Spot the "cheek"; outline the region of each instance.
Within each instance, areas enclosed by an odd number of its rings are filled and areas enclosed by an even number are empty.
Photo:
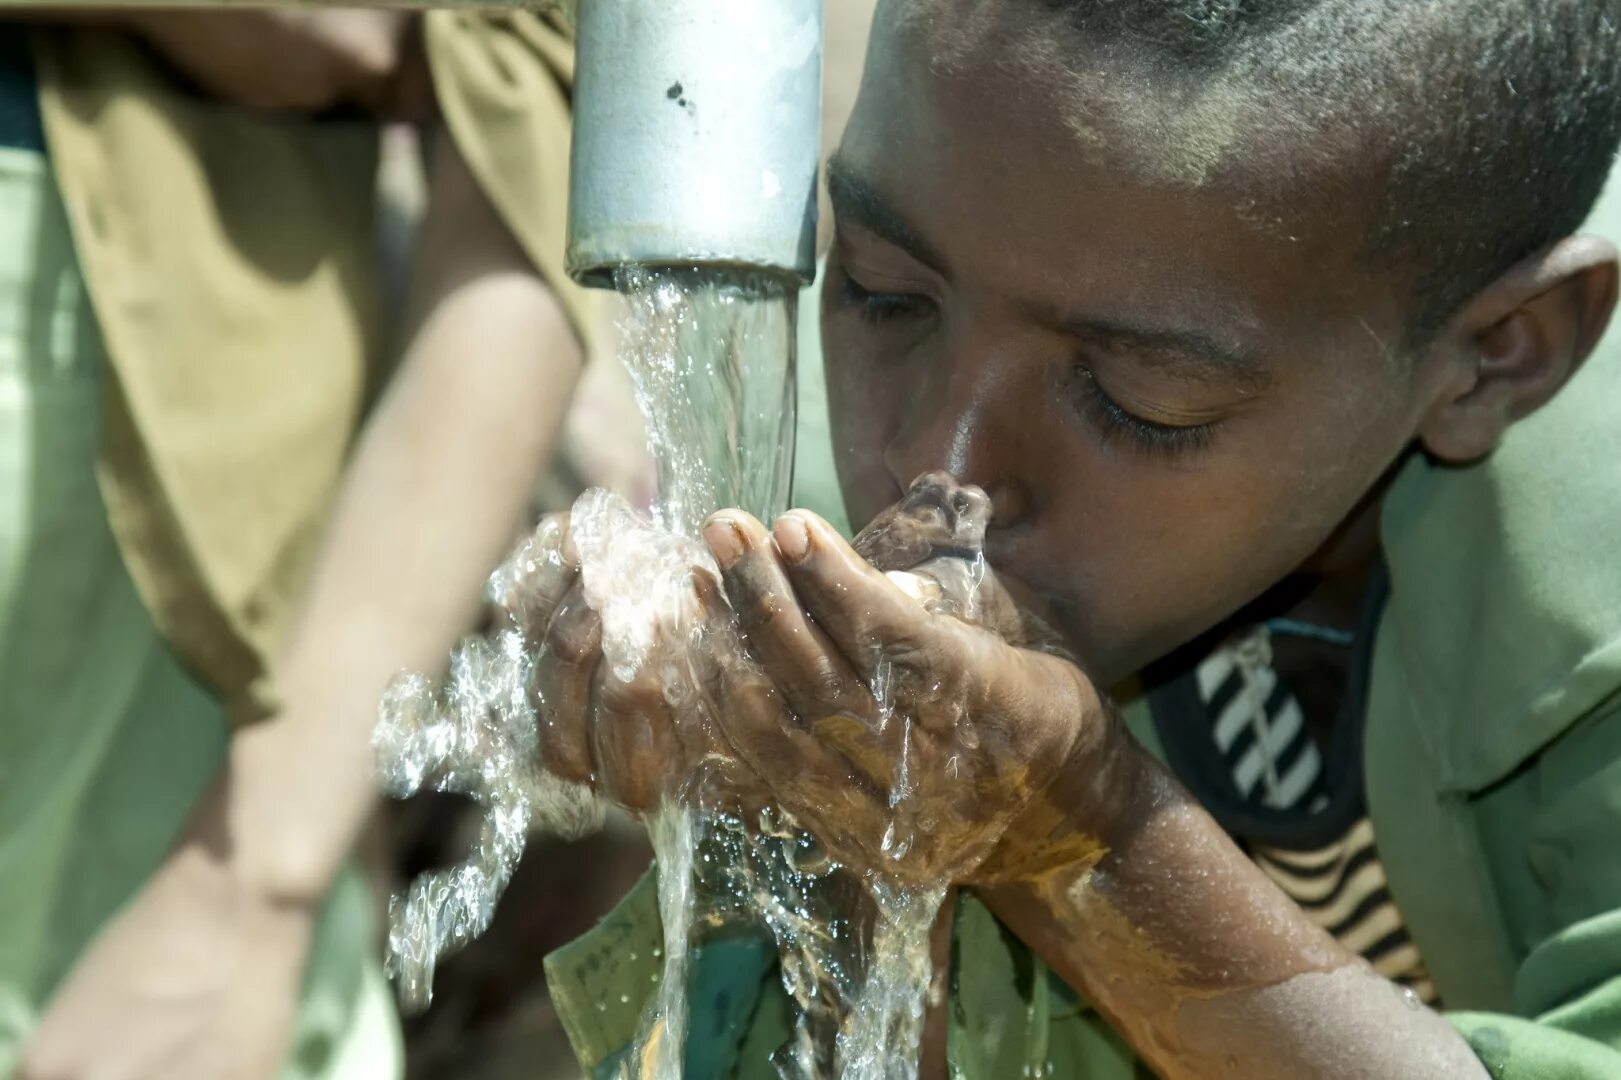
[[[851,521],[858,528],[874,514],[893,503],[899,496],[885,466],[884,452],[893,437],[898,415],[898,399],[908,381],[886,354],[879,339],[859,317],[824,306],[822,317],[823,360],[829,424],[837,470]]]
[[[1405,445],[1399,424],[1365,424],[1353,429],[1342,417],[1339,426],[1259,425],[1244,438],[1215,444],[1201,458],[1178,463],[1112,447],[1091,450],[1070,461],[1069,482],[1051,493],[1040,551],[1028,552],[1034,562],[1067,565],[1065,585],[1072,606],[1064,626],[1095,673],[1111,679],[1125,676],[1221,621],[1301,566],[1334,533]]]

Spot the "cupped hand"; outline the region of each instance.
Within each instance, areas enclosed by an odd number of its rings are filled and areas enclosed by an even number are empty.
[[[720,770],[738,804],[776,803],[807,827],[842,865],[919,883],[977,883],[1030,877],[1096,854],[1090,831],[1078,825],[1072,793],[1118,739],[1119,722],[1082,672],[1026,619],[1006,617],[1007,598],[981,566],[969,574],[933,540],[918,547],[924,581],[878,570],[821,518],[800,510],[781,517],[773,533],[747,514],[733,510],[713,517],[704,532],[721,574],[695,569],[690,578],[691,635],[667,642],[625,682],[602,657],[602,619],[589,603],[566,514],[547,519],[514,563],[500,602],[537,654],[533,691],[539,707],[542,763],[555,774],[590,786],[634,812],[650,812],[706,762]],[[967,580],[978,582],[983,603],[960,594]],[[677,667],[688,686],[673,688],[668,678]]]
[[[651,650],[628,680],[604,658],[602,617],[589,601],[568,513],[546,517],[497,580],[496,600],[511,624],[520,630],[535,658],[531,691],[537,709],[541,764],[556,776],[586,785],[634,813],[647,814],[680,788],[706,758],[724,770],[737,761],[722,745],[701,701],[691,699],[711,678],[703,672],[715,653],[703,645],[701,635],[722,632],[725,612],[704,604],[702,597],[714,595],[714,585],[704,570],[694,570],[687,606],[693,621],[676,637],[654,635]],[[680,667],[689,686],[679,694],[672,667]]]
[[[719,565],[727,604],[736,615],[747,653],[717,663],[717,721],[728,743],[788,811],[801,819],[843,864],[921,883],[971,883],[1039,874],[1048,862],[1073,862],[1083,841],[1057,790],[1089,765],[1118,725],[1081,669],[1051,651],[1017,647],[997,633],[926,604],[860,556],[831,526],[814,514],[797,510],[779,519],[771,533],[746,513],[729,512],[713,517],[704,532]]]

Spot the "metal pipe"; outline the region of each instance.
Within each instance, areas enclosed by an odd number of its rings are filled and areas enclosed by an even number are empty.
[[[621,266],[725,266],[758,269],[809,283],[814,273],[816,186],[820,133],[822,0],[582,0],[579,5],[567,265],[571,275],[585,284],[612,288],[614,271]]]

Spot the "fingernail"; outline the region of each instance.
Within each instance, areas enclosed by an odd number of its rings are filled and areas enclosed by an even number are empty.
[[[735,524],[724,518],[714,518],[704,526],[703,535],[720,568],[724,570],[729,569],[743,555],[744,547],[742,538]]]
[[[809,541],[807,525],[801,517],[790,514],[779,518],[775,525],[774,534],[776,545],[783,556],[792,563],[799,563],[808,555]]]
[[[707,570],[699,568],[693,568],[690,573],[689,580],[695,594],[701,603],[706,604],[715,601],[718,596],[716,584],[712,574]]]

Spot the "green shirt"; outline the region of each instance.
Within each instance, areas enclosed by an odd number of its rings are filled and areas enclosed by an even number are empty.
[[[1556,401],[1510,431],[1498,453],[1472,468],[1439,468],[1419,459],[1407,466],[1385,501],[1381,529],[1392,589],[1375,641],[1364,752],[1367,802],[1392,894],[1456,1025],[1498,1080],[1613,1080],[1621,1075],[1621,575],[1611,545],[1621,532],[1621,332],[1618,327]],[[968,895],[960,906],[948,1052],[954,1076],[972,1080],[1028,1075],[1127,1080],[1143,1073],[1119,1037]],[[650,878],[595,930],[547,959],[553,997],[581,1061],[596,1076],[615,1075],[618,1054],[634,1039],[655,971],[660,922]],[[694,966],[687,1076],[775,1077],[765,1058],[788,1034],[791,1018],[765,942],[727,938],[699,950]],[[815,508],[836,507],[814,317],[801,327],[801,428],[795,500]],[[1621,241],[1621,191],[1599,206],[1589,230]],[[1151,742],[1145,707],[1127,706],[1132,729]]]

